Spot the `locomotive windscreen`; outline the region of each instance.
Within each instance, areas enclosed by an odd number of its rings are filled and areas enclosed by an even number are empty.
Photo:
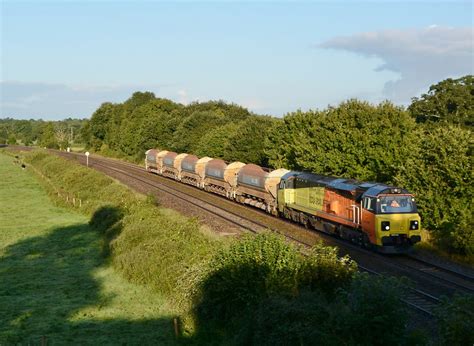
[[[415,201],[412,196],[402,196],[392,195],[390,196],[382,196],[378,198],[378,213],[386,214],[393,213],[416,213],[417,209]]]

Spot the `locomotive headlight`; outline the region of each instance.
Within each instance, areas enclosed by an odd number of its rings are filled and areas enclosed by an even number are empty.
[[[381,223],[381,227],[382,231],[389,231],[390,229],[390,222],[388,221],[382,221]]]
[[[413,230],[418,230],[419,228],[419,222],[416,220],[411,220],[410,223],[410,229]]]

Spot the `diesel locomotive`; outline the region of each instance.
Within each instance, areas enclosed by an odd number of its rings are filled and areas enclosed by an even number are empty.
[[[246,204],[263,210],[275,216],[286,218],[323,232],[335,235],[383,253],[403,253],[409,251],[413,245],[421,240],[421,221],[418,213],[414,196],[404,189],[383,184],[331,177],[305,172],[290,171],[282,168],[268,172],[259,166],[240,162],[227,163],[222,160],[208,157],[199,158],[195,155],[150,149],[145,154],[145,165],[147,171],[174,179],[212,193],[221,195],[238,203]]]

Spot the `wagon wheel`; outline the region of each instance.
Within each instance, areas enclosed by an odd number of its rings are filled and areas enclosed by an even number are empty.
[[[307,230],[309,227],[309,222],[308,218],[304,213],[300,213],[300,222]]]

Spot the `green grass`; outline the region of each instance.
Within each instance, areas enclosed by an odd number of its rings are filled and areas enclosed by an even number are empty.
[[[0,345],[11,344],[40,344],[44,337],[48,344],[174,344],[174,339],[170,311],[163,296],[148,288],[128,282],[106,261],[102,254],[103,237],[88,225],[88,217],[67,209],[54,206],[47,194],[28,168],[24,170],[13,164],[13,158],[0,154]]]

